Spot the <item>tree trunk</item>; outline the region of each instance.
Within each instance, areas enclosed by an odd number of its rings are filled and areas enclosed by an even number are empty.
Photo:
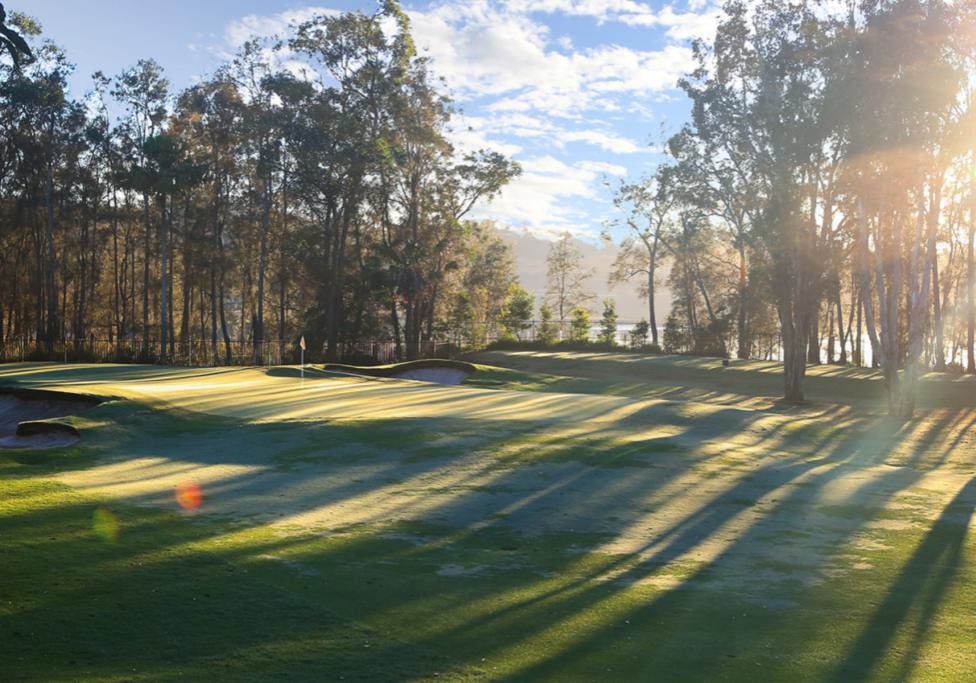
[[[123,335],[122,326],[120,283],[119,255],[118,248],[118,212],[117,199],[113,191],[112,237],[113,235],[113,269],[114,291],[114,308],[116,337],[121,338]]]
[[[837,314],[838,336],[839,340],[840,352],[839,363],[846,366],[848,362],[847,345],[847,337],[850,332],[850,326],[845,331],[842,304],[842,299],[840,291],[840,279],[838,275],[838,289],[836,302]]]
[[[342,218],[337,242],[331,256],[332,275],[327,310],[327,358],[334,363],[339,360],[338,337],[338,327],[342,318],[342,300],[346,262],[346,243],[353,216],[358,206],[359,196],[359,184],[360,180],[356,180],[343,205]]]
[[[232,350],[232,342],[229,335],[227,326],[225,304],[223,274],[222,272],[219,290],[219,311],[221,330],[223,336],[225,347],[225,353],[226,365],[231,366],[233,361]]]
[[[210,265],[210,293],[211,341],[211,362],[216,366],[217,352],[217,301],[216,272],[216,265],[212,255]]]
[[[57,334],[56,298],[54,283],[55,256],[53,236],[53,173],[52,164],[48,163],[46,189],[46,202],[47,218],[46,229],[47,251],[46,284],[48,294],[47,307],[47,347],[50,352],[53,348],[53,343]]]
[[[286,314],[287,296],[285,280],[282,274],[280,281],[279,306],[278,336],[280,341],[285,340],[286,336],[285,326],[286,320]]]
[[[826,363],[829,365],[834,363],[834,320],[833,315],[830,314],[830,305],[827,301],[828,325],[826,351]]]
[[[897,417],[906,420],[914,416],[917,383],[919,371],[919,361],[922,349],[930,294],[931,276],[936,255],[937,232],[941,202],[942,178],[937,178],[935,182],[929,219],[926,226],[924,211],[923,183],[919,183],[918,189],[920,209],[918,223],[916,229],[911,286],[911,307],[909,312],[908,339],[904,377],[897,407]],[[923,242],[923,231],[926,227],[928,235],[924,235],[925,252],[923,257],[921,250]]]
[[[184,238],[183,259],[182,257],[183,267],[182,290],[183,298],[180,331],[179,339],[181,343],[186,343],[190,340],[192,325],[192,304],[194,289],[194,275],[192,266],[188,257],[187,240]]]
[[[751,341],[749,338],[747,327],[747,313],[749,302],[749,294],[747,286],[747,276],[745,256],[743,250],[740,249],[739,280],[738,286],[739,294],[739,305],[737,325],[738,346],[737,353],[737,358],[742,359],[748,359],[751,354]]]
[[[809,335],[801,326],[795,326],[794,321],[790,319],[781,312],[780,316],[783,335],[784,365],[784,400],[791,402],[804,402],[803,385],[803,380],[805,376],[806,357]]]
[[[149,323],[149,290],[150,268],[151,240],[151,232],[150,215],[148,194],[143,192],[143,197],[145,224],[144,259],[143,304],[143,328],[142,332],[143,340],[143,353],[148,354],[148,340],[150,332]]]
[[[974,302],[974,287],[976,287],[976,280],[974,280],[974,234],[976,234],[976,182],[971,174],[969,182],[971,197],[970,217],[968,235],[967,264],[967,350],[968,354],[967,373],[976,375],[976,357],[974,357],[974,345],[976,333],[976,302]],[[973,155],[976,163],[976,150]]]
[[[219,266],[218,297],[217,302],[219,310],[219,317],[225,348],[226,365],[232,365],[232,342],[228,330],[226,318],[225,295],[225,283],[226,271],[224,263],[222,232],[223,225],[218,221],[215,235],[218,251],[217,255]]]
[[[652,338],[652,342],[655,346],[659,344],[657,326],[656,322],[655,299],[655,260],[652,254],[651,262],[648,271],[648,290],[649,322]]]
[[[161,341],[159,363],[165,366],[168,362],[167,352],[168,316],[167,310],[168,278],[167,245],[168,241],[166,196],[164,192],[161,199],[160,229],[161,259],[161,290],[160,313],[160,337]]]
[[[403,354],[401,332],[395,295],[391,303],[391,310],[390,314],[391,318],[391,324],[393,329],[395,344],[395,358],[399,363],[403,358]]]
[[[819,365],[821,361],[819,343],[819,306],[813,323],[810,327],[808,337],[807,363],[811,365]]]
[[[945,348],[944,331],[943,325],[938,263],[937,255],[933,260],[932,267],[932,280],[934,304],[935,357],[934,370],[938,372],[946,372]]]
[[[267,255],[267,242],[269,230],[271,205],[272,205],[272,192],[270,175],[266,175],[263,182],[263,202],[262,225],[258,274],[257,310],[254,333],[254,360],[257,365],[263,365],[264,319],[264,286]]]
[[[416,360],[417,354],[414,342],[415,312],[415,305],[408,301],[405,305],[405,316],[404,333],[406,344],[406,360]]]
[[[174,311],[175,293],[175,249],[170,249],[168,260],[168,278],[167,276],[168,300],[167,310],[168,316],[168,336],[170,348],[170,359],[176,355],[175,321]],[[171,209],[169,213],[169,220],[168,229],[169,235],[175,234],[175,226],[173,222],[173,202],[171,198]]]

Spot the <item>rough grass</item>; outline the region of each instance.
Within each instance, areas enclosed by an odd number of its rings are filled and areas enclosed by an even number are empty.
[[[83,433],[80,444],[53,452],[0,452],[0,670],[12,680],[330,680],[659,681],[962,681],[976,665],[970,618],[976,608],[976,584],[970,527],[976,500],[973,412],[938,410],[904,426],[861,407],[835,404],[747,409],[739,402],[628,401],[615,396],[623,384],[641,400],[637,378],[574,377],[481,368],[473,380],[503,383],[431,393],[383,383],[306,378],[306,394],[292,404],[295,377],[286,370],[215,373],[28,367],[0,378],[34,386],[78,387],[114,400],[66,420]],[[205,500],[197,513],[180,512],[173,501],[173,485],[186,477],[201,483]],[[120,525],[115,541],[97,535],[92,518],[101,505],[112,509]],[[746,376],[723,394],[760,399],[761,378]],[[459,418],[458,401],[489,418]],[[580,356],[574,368],[607,360]],[[710,368],[691,365],[694,383]],[[354,407],[370,416],[348,418]]]

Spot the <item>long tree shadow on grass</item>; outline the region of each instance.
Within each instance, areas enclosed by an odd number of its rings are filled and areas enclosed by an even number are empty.
[[[730,516],[727,507],[723,512],[722,505],[712,505],[696,512],[697,520],[690,523],[683,523],[684,529],[674,530],[677,536],[662,550],[669,560],[675,558],[678,550],[685,551],[696,544],[704,541]],[[878,478],[874,484],[858,493],[877,505],[897,491],[906,489],[919,478],[918,472],[914,468],[922,464],[925,449],[920,447],[910,454],[905,466]],[[708,581],[702,581],[709,575],[709,581],[720,575],[722,564],[736,554],[737,549],[761,540],[769,544],[770,540],[759,537],[766,532],[757,524],[755,529],[732,545],[707,568],[697,573],[684,582],[685,586],[691,588],[697,583],[707,585]],[[668,594],[661,598],[663,606],[674,606],[678,610],[683,603],[697,602],[704,609],[703,601],[691,599],[692,591],[682,591]],[[779,507],[788,509],[793,507],[797,517],[814,511],[809,499],[804,500],[794,495],[785,498]],[[841,544],[862,526],[861,522],[855,520],[838,530],[830,540],[836,544]],[[819,489],[826,488],[840,472],[837,468],[809,482]],[[804,463],[796,463],[791,470],[780,471],[781,481],[788,481],[806,470]],[[581,586],[597,576],[585,576],[574,586],[560,588],[559,592],[570,593],[578,589],[587,590]],[[734,489],[724,497],[726,502],[751,491]],[[927,463],[927,467],[935,467],[944,462],[946,455],[944,451],[936,460]],[[766,631],[768,637],[775,639],[778,628]],[[535,674],[526,675],[524,680],[533,680],[533,675],[542,674],[541,670],[534,670]],[[593,604],[588,604],[584,611],[593,609],[599,601],[595,600]],[[871,454],[851,453],[850,458],[856,458]],[[592,594],[597,594],[601,588],[591,588]],[[550,599],[554,594],[547,594],[543,599]],[[558,667],[564,672],[572,667]],[[674,641],[666,641],[673,647]],[[763,581],[761,575],[756,581]],[[708,614],[714,610],[705,609]]]
[[[611,610],[614,623],[626,618],[650,628],[659,616],[667,620],[666,634],[651,648],[664,664],[651,666],[656,671],[693,671],[703,677],[724,669],[716,661],[715,644],[729,645],[741,657],[767,638],[779,643],[779,635],[796,617],[768,617],[760,628],[735,631],[731,622],[721,623],[743,606],[743,592],[721,586],[725,563],[735,562],[743,550],[767,542],[768,529],[758,522],[706,566],[682,581],[687,590],[664,592],[638,608],[626,603]],[[494,641],[493,652],[519,647],[520,642],[531,641],[543,626],[534,612],[551,606],[563,623],[586,619],[587,614],[606,612],[612,603],[620,601],[631,578],[640,579],[648,575],[645,567],[618,573],[621,558],[605,557],[590,561],[568,559],[557,565],[556,572],[572,575],[570,581],[529,580],[537,586],[532,595],[450,625],[453,634],[442,630],[431,635],[431,643],[448,639],[470,649],[473,643]],[[875,463],[896,446],[901,437],[896,435],[891,442],[862,448],[834,445],[835,451],[813,460],[801,458],[769,465],[769,475],[758,489],[752,482],[740,482],[723,495],[692,513],[692,517],[665,534],[667,539],[651,559],[669,562],[712,536],[734,515],[729,506],[735,501],[759,496],[829,465],[837,465],[806,481],[815,490],[822,490],[843,473],[841,465]],[[916,440],[903,465],[877,477],[857,494],[879,506],[887,498],[911,486],[921,475],[914,467],[938,467],[948,455],[944,451],[931,460],[925,445],[937,437],[939,426],[932,426],[929,433]],[[518,675],[519,680],[564,680],[575,667],[585,668],[593,654],[614,637],[608,624],[589,624],[586,637],[577,637],[574,650],[526,666]],[[437,538],[422,549],[382,553],[382,545],[363,551],[372,558],[372,572],[379,563],[402,560],[405,555],[422,556],[442,549],[446,543]],[[801,516],[815,512],[817,503],[810,496],[795,492],[785,496],[777,507],[783,513]],[[842,521],[828,541],[840,546],[872,517],[870,511],[862,518]],[[472,591],[438,591],[439,608],[458,609],[471,601]],[[375,609],[381,611],[395,609],[396,602],[407,602],[402,595],[384,594]],[[449,543],[460,544],[479,535],[478,529],[450,531]],[[803,597],[802,587],[792,587],[778,595],[760,592],[759,598]],[[278,553],[303,542],[285,539],[268,545],[267,552]],[[685,653],[675,658],[677,633],[693,641]],[[698,612],[695,618],[675,619],[673,613]],[[317,551],[311,548],[302,552],[313,561]],[[814,621],[807,630],[823,628],[826,623]],[[722,606],[712,604],[717,594],[722,596]],[[625,506],[627,495],[622,495],[619,506]],[[456,581],[482,581],[475,577]],[[510,586],[503,589],[501,595],[512,591]],[[603,580],[612,573],[614,582]],[[356,541],[344,552],[351,553]],[[482,583],[490,594],[490,583]],[[716,625],[711,631],[705,621]],[[828,554],[821,563],[833,558]]]
[[[831,683],[855,680],[875,670],[884,659],[889,659],[885,679],[893,681],[907,681],[916,667],[947,592],[953,587],[965,560],[964,553],[969,526],[976,506],[976,478],[962,488],[941,514],[888,589],[885,599],[870,617],[856,641],[852,643],[835,672],[823,679]],[[899,632],[908,630],[902,652],[893,652],[893,644]],[[905,622],[912,612],[917,612],[909,624]]]
[[[743,658],[750,663],[760,658],[764,666],[772,664],[765,645],[802,656],[808,647],[812,652],[825,646],[825,641],[857,636],[848,629],[837,629],[838,612],[821,614],[819,619],[810,619],[811,608],[825,600],[816,593],[832,593],[831,580],[824,586],[809,590],[800,587],[777,594],[775,587],[762,585],[769,580],[758,572],[753,598],[773,602],[788,596],[805,605],[804,613],[778,616],[775,613],[758,612],[762,624],[757,628],[747,620],[738,624],[732,622],[736,617],[756,617],[757,603],[741,590],[722,590],[723,565],[735,559],[736,554],[760,540],[775,547],[774,539],[762,538],[767,532],[758,523],[706,567],[680,582],[684,590],[666,592],[635,608],[620,610],[613,618],[619,628],[593,629],[588,637],[576,641],[572,652],[562,652],[558,658],[547,659],[520,672],[519,680],[557,680],[586,665],[589,656],[610,638],[610,631],[619,633],[621,619],[629,623],[659,623],[669,635],[650,644],[648,653],[659,662],[650,666],[657,674],[690,677],[692,680],[717,680],[712,676],[727,675]],[[686,550],[713,534],[720,509],[697,511],[698,522],[689,526],[664,549],[673,559],[675,546]],[[918,473],[907,466],[879,478],[889,481],[893,476],[901,480],[885,484],[880,481],[874,483],[875,492],[861,491],[859,494],[875,501],[886,493],[889,496],[918,480]],[[827,665],[819,661],[806,661],[788,674],[789,680],[819,680],[818,665],[822,670]],[[612,597],[601,594],[601,587],[574,586],[592,594],[579,612],[602,609],[598,605],[612,603]],[[791,500],[790,495],[780,503],[781,508],[794,508],[796,517],[814,512],[809,500]],[[861,527],[860,521],[835,530],[830,541],[840,547]],[[921,566],[914,560],[906,566],[904,583],[920,585],[927,580],[916,575]],[[816,488],[826,488],[839,472],[837,468],[817,477]],[[857,597],[836,602],[842,610],[856,609]],[[934,611],[945,587],[935,589],[928,610]],[[827,648],[825,659],[834,660],[838,653]],[[756,680],[748,677],[749,670],[738,666],[744,680]],[[952,579],[952,572],[945,572],[941,578],[945,584]],[[848,665],[852,669],[856,666],[863,676],[865,669],[852,661]],[[920,453],[915,453],[909,464],[918,465]],[[783,634],[798,633],[800,636],[792,641]],[[861,590],[874,596],[871,585]],[[859,675],[841,680],[864,680]],[[698,619],[679,615],[698,613]],[[675,658],[674,651],[684,651],[685,655]],[[958,545],[959,529],[953,537]],[[945,459],[944,452],[934,466]],[[971,494],[965,491],[957,501]],[[583,577],[580,584],[595,577]],[[711,624],[721,624],[719,628],[709,628]],[[669,670],[667,662],[675,662]]]
[[[423,616],[433,624],[420,639],[432,644],[444,641],[466,653],[487,646],[494,653],[518,650],[525,642],[535,642],[547,628],[577,628],[573,649],[565,649],[565,639],[550,653],[527,655],[516,673],[519,680],[575,680],[574,668],[589,673],[618,637],[622,643],[621,621],[632,621],[655,640],[644,645],[659,661],[639,661],[646,671],[698,674],[701,681],[748,656],[759,655],[765,638],[781,644],[780,632],[797,617],[788,611],[765,618],[759,628],[734,629],[731,620],[748,603],[748,590],[722,584],[729,565],[748,560],[752,549],[769,543],[770,530],[760,521],[753,522],[703,566],[680,578],[682,590],[662,591],[640,585],[649,567],[628,566],[641,552],[625,557],[569,552],[575,539],[592,542],[585,534],[557,534],[562,552],[552,556],[546,569],[557,574],[552,577],[525,572],[511,580],[431,575],[447,561],[444,539],[436,538],[417,547],[402,541],[394,552],[381,540],[364,537],[340,551],[328,550],[328,558],[348,558],[361,548],[356,567],[327,570],[349,582],[362,578],[363,571],[376,571],[384,581],[393,575],[379,563],[419,558],[409,573],[429,588],[416,599],[460,618],[442,622],[421,604],[411,606],[409,587],[400,581],[400,591],[388,592],[350,582],[349,597],[332,596],[356,614],[378,619],[391,610]],[[719,534],[729,521],[742,516],[746,507],[740,501],[755,502],[797,481],[808,485],[785,492],[774,509],[781,514],[801,516],[816,512],[818,502],[811,493],[825,490],[842,474],[881,463],[897,451],[899,466],[868,481],[857,494],[877,505],[915,483],[923,470],[943,466],[949,451],[931,452],[931,445],[968,425],[956,417],[927,423],[872,442],[859,440],[872,421],[850,420],[854,443],[832,432],[808,429],[801,418],[782,419],[766,432],[754,431],[769,415],[727,410],[704,426],[680,407],[658,406],[627,420],[633,426],[653,421],[690,425],[684,439],[725,439],[750,431],[750,445],[771,452],[749,475],[687,513],[677,524],[662,530],[641,549],[652,565],[663,567]],[[519,447],[520,434],[513,437],[481,436],[481,446],[515,446],[496,457],[486,457],[494,485],[515,491],[475,516],[490,517],[523,500],[529,513],[548,500],[558,509],[557,491],[587,474],[606,470],[584,451],[598,449],[611,427],[577,425],[573,443],[553,437],[555,450],[579,448],[583,455],[563,458],[562,482],[548,482],[542,497],[517,486],[534,464],[531,442]],[[354,428],[325,424],[321,429],[341,434],[351,447],[375,441],[379,433],[410,452],[436,451],[413,462],[418,480],[463,453],[465,438],[439,433],[436,421],[367,422]],[[599,511],[604,516],[626,513],[641,489],[658,490],[704,459],[689,457],[685,463],[667,453],[669,466],[661,469],[624,466],[625,480],[594,477],[593,498],[610,499]],[[228,552],[239,561],[258,554],[279,554],[308,545],[304,554],[317,570],[329,564],[315,559],[323,553],[306,539],[285,539],[249,544]],[[505,519],[489,520],[489,536],[482,524],[439,532],[452,544],[506,543],[497,532],[519,538],[517,530],[504,530]],[[432,513],[459,520],[479,491],[433,501]],[[375,479],[331,488],[335,501],[350,501],[363,492],[385,485],[379,479],[396,467],[396,458]],[[233,449],[256,435],[257,425],[226,425],[242,432],[216,460],[241,461],[242,455]],[[865,517],[839,521],[829,540],[840,547],[871,518]],[[775,454],[781,439],[778,429],[803,436],[803,452]],[[132,431],[129,442],[112,446],[126,452],[152,453],[157,446],[139,442],[147,437]],[[303,493],[297,489],[290,493],[296,504],[312,506],[321,503],[317,492]],[[427,430],[447,440],[435,447],[422,438],[412,445],[406,437]],[[801,587],[786,586],[776,598],[810,598]],[[176,439],[168,448],[169,457],[195,459]],[[411,516],[414,507],[408,502],[384,512],[390,517]],[[226,479],[228,495],[247,484],[247,474]],[[804,633],[813,635],[825,622],[812,619]],[[733,648],[728,653],[715,652],[716,643]],[[594,438],[590,446],[580,446],[580,437]],[[503,604],[486,608],[496,594]],[[464,612],[473,603],[481,606],[473,612]],[[496,547],[492,555],[511,552]],[[532,543],[523,537],[515,545]],[[358,608],[350,599],[364,600]],[[613,667],[623,666],[615,656]]]

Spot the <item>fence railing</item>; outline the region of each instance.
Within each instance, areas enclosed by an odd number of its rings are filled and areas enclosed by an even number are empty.
[[[0,363],[23,362],[157,364],[162,362],[162,347],[158,340],[101,340],[93,339],[58,341],[51,343],[28,338],[0,341]],[[218,341],[215,347],[210,339],[167,343],[166,364],[177,366],[273,366],[299,363],[299,346],[293,341],[269,340],[256,345],[250,341]],[[457,354],[459,349],[454,343],[443,341],[423,341],[418,344],[402,344],[398,347],[394,341],[367,341],[340,344],[340,358],[345,362],[368,364],[387,364],[410,358],[450,358]],[[311,360],[310,353],[304,360]]]

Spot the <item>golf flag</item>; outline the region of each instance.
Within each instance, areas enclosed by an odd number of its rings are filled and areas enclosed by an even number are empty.
[[[302,335],[300,342],[300,346],[303,351],[306,349],[306,345],[304,337],[304,335]]]

